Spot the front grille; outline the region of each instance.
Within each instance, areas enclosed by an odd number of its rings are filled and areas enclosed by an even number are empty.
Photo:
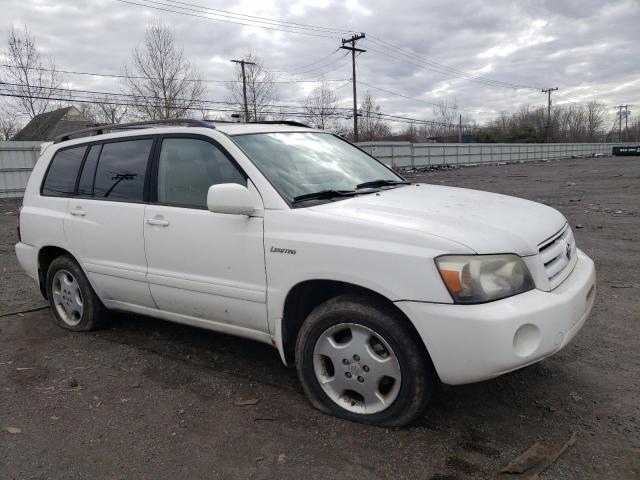
[[[545,269],[551,288],[555,288],[559,283],[563,281],[570,272],[570,268],[575,264],[576,248],[574,237],[569,225],[567,224],[558,232],[539,246],[539,253]]]

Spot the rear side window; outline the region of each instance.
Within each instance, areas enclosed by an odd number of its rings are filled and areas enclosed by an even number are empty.
[[[157,186],[157,198],[158,202],[181,206],[205,208],[208,190],[211,185],[226,183],[236,183],[246,186],[247,182],[244,175],[218,147],[206,141],[192,138],[165,138],[162,142],[162,146],[158,163]]]
[[[82,196],[93,196],[93,183],[98,159],[102,145],[93,145],[90,149],[87,155],[83,166],[78,185],[77,195]]]
[[[42,190],[42,194],[48,196],[70,196],[74,194],[77,176],[86,150],[86,146],[66,149],[57,152],[52,160],[43,183]]]
[[[143,201],[146,169],[153,141],[152,139],[144,139],[140,140],[124,141],[112,143],[107,143],[103,145],[96,171],[93,193],[94,198],[98,198],[137,202]]]

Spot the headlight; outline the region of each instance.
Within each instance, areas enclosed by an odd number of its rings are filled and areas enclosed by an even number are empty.
[[[447,255],[436,258],[436,264],[441,276],[451,295],[456,303],[482,303],[501,299],[534,289],[534,282],[526,265],[518,255],[510,254],[501,254],[499,255]]]

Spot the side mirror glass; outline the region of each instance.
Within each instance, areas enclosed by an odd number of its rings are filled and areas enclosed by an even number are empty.
[[[251,215],[255,210],[251,195],[247,187],[234,183],[221,184],[213,185],[209,188],[207,196],[207,206],[209,210],[214,213],[230,214],[235,215]]]

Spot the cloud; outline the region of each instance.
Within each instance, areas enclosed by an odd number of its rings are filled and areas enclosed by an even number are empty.
[[[546,97],[536,89],[504,89],[440,73],[441,68],[425,65],[423,58],[454,68],[506,82],[537,87],[558,86],[557,101],[596,99],[608,105],[623,103],[640,104],[640,65],[637,60],[640,37],[640,6],[633,0],[522,1],[499,0],[493,1],[405,0],[401,2],[352,0],[234,1],[195,0],[191,3],[242,13],[332,28],[366,32],[369,37],[358,45],[368,50],[358,58],[358,78],[371,85],[427,101],[454,101],[480,122],[492,117],[488,112],[517,111],[521,106],[544,104]],[[326,78],[343,80],[352,77],[349,58],[335,62],[342,53],[337,51],[305,72],[301,67],[330,55],[340,46],[340,33],[328,38],[299,35],[157,11],[110,0],[56,0],[3,0],[1,27],[28,25],[42,51],[53,56],[60,69],[119,74],[130,58],[131,50],[142,41],[146,24],[156,18],[170,24],[187,55],[207,79],[228,80],[233,78],[233,65],[228,61],[250,50],[262,58],[267,68],[278,72],[278,80]],[[428,119],[432,114],[431,106],[360,85],[360,92],[370,90],[386,112]],[[108,77],[68,76],[64,79],[77,88],[105,91],[119,91],[120,81]],[[281,83],[278,94],[282,101],[301,99],[310,89],[309,84]],[[227,99],[225,83],[208,83],[208,97],[213,100]],[[351,105],[351,88],[337,90],[344,106]],[[408,55],[386,47],[385,41],[401,47]],[[295,77],[281,72],[302,71]]]

